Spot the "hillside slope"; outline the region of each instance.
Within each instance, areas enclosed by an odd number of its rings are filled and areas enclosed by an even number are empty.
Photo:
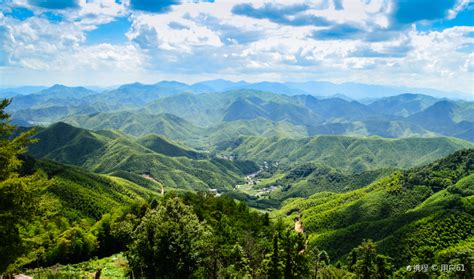
[[[400,168],[405,169],[438,159],[460,149],[473,147],[473,143],[451,138],[411,138],[401,139],[367,138],[359,138],[340,136],[317,136],[298,139],[251,137],[242,138],[224,143],[217,147],[219,152],[233,156],[240,160],[253,160],[259,162],[267,161],[278,162],[284,165],[293,165],[307,162],[316,161],[337,169],[353,172],[359,172],[382,168]]]
[[[429,246],[433,257],[440,254],[443,250],[459,246],[473,244],[474,212],[472,204],[474,192],[474,149],[459,151],[447,157],[428,165],[396,173],[380,179],[368,186],[357,190],[344,193],[321,192],[306,199],[299,198],[288,200],[276,215],[286,216],[289,221],[301,214],[306,231],[310,234],[310,240],[329,252],[332,258],[340,258],[347,254],[350,250],[364,239],[374,239],[378,244],[380,251],[393,258],[398,266],[411,264],[424,257],[427,252],[417,247]]]
[[[40,141],[29,148],[29,154],[37,158],[45,158],[68,164],[80,166],[92,171],[102,173],[116,173],[127,178],[130,174],[147,177],[151,177],[162,183],[165,187],[195,190],[206,190],[210,188],[215,188],[221,190],[231,189],[234,185],[241,181],[243,175],[256,170],[256,166],[248,162],[231,161],[210,156],[204,153],[199,153],[188,148],[175,144],[170,141],[158,136],[150,136],[138,139],[119,133],[111,131],[95,132],[74,127],[64,123],[58,123],[38,132],[36,136]]]

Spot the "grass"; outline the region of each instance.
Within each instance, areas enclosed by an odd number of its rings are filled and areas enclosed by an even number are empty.
[[[130,278],[127,276],[128,268],[128,260],[120,253],[111,256],[99,259],[94,259],[76,264],[66,265],[62,265],[58,264],[50,267],[42,268],[38,268],[26,270],[25,274],[31,276],[36,279],[45,278],[93,278],[98,270],[101,270],[100,278],[110,279],[114,278]]]

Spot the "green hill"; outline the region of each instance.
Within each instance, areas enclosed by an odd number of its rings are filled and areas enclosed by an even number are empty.
[[[36,170],[41,170],[45,172],[50,179],[50,184],[46,191],[59,199],[60,207],[54,210],[63,210],[62,214],[66,216],[76,216],[73,218],[91,218],[98,220],[104,214],[108,212],[113,208],[131,205],[138,200],[146,200],[158,195],[161,190],[161,185],[157,183],[149,184],[148,189],[122,178],[103,174],[95,174],[78,167],[72,166],[67,166],[53,161],[45,160],[34,160],[30,159],[25,165],[23,172],[32,172]]]
[[[332,258],[341,258],[364,239],[372,239],[378,243],[379,250],[394,259],[398,266],[412,264],[427,255],[427,249],[431,249],[431,258],[440,255],[444,250],[461,245],[472,245],[474,240],[472,233],[474,221],[472,204],[474,191],[474,149],[459,151],[447,157],[428,165],[396,173],[378,180],[367,187],[344,193],[321,192],[306,199],[300,198],[288,200],[276,214],[286,217],[290,223],[296,215],[301,215],[306,232],[310,234],[310,241],[329,252]]]
[[[175,140],[190,142],[198,140],[199,135],[203,133],[202,129],[177,116],[165,113],[159,114],[150,114],[137,111],[121,111],[123,112],[105,113],[99,113],[87,115],[76,115],[67,118],[63,121],[72,125],[86,129],[95,130],[111,129],[118,130],[133,136],[143,136],[149,134],[159,134]]]
[[[263,118],[225,122],[208,127],[203,127],[197,126],[181,118],[171,114],[163,113],[157,115],[135,111],[125,111],[127,112],[107,113],[98,113],[87,115],[76,115],[63,119],[63,121],[74,126],[97,131],[105,129],[110,129],[119,130],[127,134],[135,136],[145,136],[149,134],[157,134],[186,144],[193,147],[203,149],[222,141],[230,140],[242,136],[269,136],[298,137],[307,136],[307,127],[294,125],[285,121],[274,122]]]
[[[156,152],[167,156],[174,157],[187,157],[193,159],[204,159],[207,157],[203,154],[195,151],[187,147],[182,146],[178,143],[172,141],[161,136],[153,134],[148,135],[137,139],[138,143]]]
[[[334,135],[357,136],[372,136],[374,135],[389,138],[427,137],[441,136],[439,134],[424,128],[420,125],[413,123],[397,120],[392,121],[376,120],[364,120],[366,121],[341,122],[329,123],[318,125],[308,127],[308,135]],[[463,137],[458,138],[469,139],[464,137]]]
[[[22,175],[38,172],[46,177],[45,184],[41,189],[37,189],[34,197],[35,207],[31,212],[31,218],[20,226],[19,235],[23,241],[21,249],[25,253],[15,261],[14,266],[47,266],[59,263],[87,260],[97,253],[98,249],[104,250],[111,249],[108,243],[103,242],[103,237],[110,234],[110,226],[107,228],[107,221],[113,215],[119,214],[146,201],[158,198],[161,185],[157,183],[150,184],[145,188],[129,181],[115,176],[95,174],[74,166],[68,166],[47,160],[35,160],[30,157],[26,160],[21,170]],[[114,244],[113,249],[121,249],[120,245]],[[99,247],[98,241],[102,242]]]
[[[40,141],[30,146],[29,153],[36,158],[45,158],[64,163],[83,167],[88,170],[101,173],[116,173],[128,177],[128,173],[151,178],[161,183],[168,188],[176,188],[194,190],[206,190],[210,188],[215,188],[221,191],[228,190],[241,181],[244,174],[255,171],[256,167],[253,163],[227,160],[214,157],[204,153],[199,153],[158,136],[148,136],[144,138],[138,139],[114,131],[94,132],[74,127],[64,123],[58,123],[38,132],[36,136]]]
[[[260,191],[260,196],[264,196],[267,199],[275,200],[282,202],[289,198],[302,197],[308,197],[315,193],[327,191],[330,192],[345,192],[361,188],[370,184],[376,180],[393,172],[393,169],[381,169],[366,171],[360,173],[350,174],[346,173],[319,163],[309,162],[294,167],[289,170],[278,170],[269,178],[264,178],[259,180],[257,175],[257,182],[252,190]],[[266,193],[261,191],[265,189],[271,189],[272,186],[277,188]]]
[[[233,156],[240,160],[252,160],[262,163],[263,161],[278,162],[282,165],[294,165],[314,161],[340,170],[359,173],[363,171],[384,168],[400,168],[405,169],[432,161],[464,148],[471,148],[473,144],[462,140],[450,138],[419,138],[387,139],[374,137],[368,138],[360,138],[340,136],[316,136],[297,139],[279,138],[247,137],[223,143],[216,148],[221,153]]]

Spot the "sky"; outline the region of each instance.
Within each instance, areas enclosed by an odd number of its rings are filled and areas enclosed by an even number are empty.
[[[108,86],[133,82],[155,83],[161,80],[175,80],[189,83],[211,79],[259,81],[298,81],[321,80],[339,83],[350,82],[432,88],[447,91],[460,91],[471,97],[474,93],[474,0],[341,0],[296,1],[179,0],[0,0],[0,86],[43,85],[55,84]]]

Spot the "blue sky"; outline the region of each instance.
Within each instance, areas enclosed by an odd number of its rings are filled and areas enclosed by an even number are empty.
[[[467,0],[383,0],[255,1],[219,0],[211,1],[149,0],[0,0],[0,86],[45,85],[60,83],[70,85],[113,85],[137,81],[151,83],[166,79],[188,82],[220,78],[234,80],[261,81],[291,81],[324,80],[335,82],[356,82],[432,88],[451,91],[461,91],[468,95],[474,95],[474,2]]]

